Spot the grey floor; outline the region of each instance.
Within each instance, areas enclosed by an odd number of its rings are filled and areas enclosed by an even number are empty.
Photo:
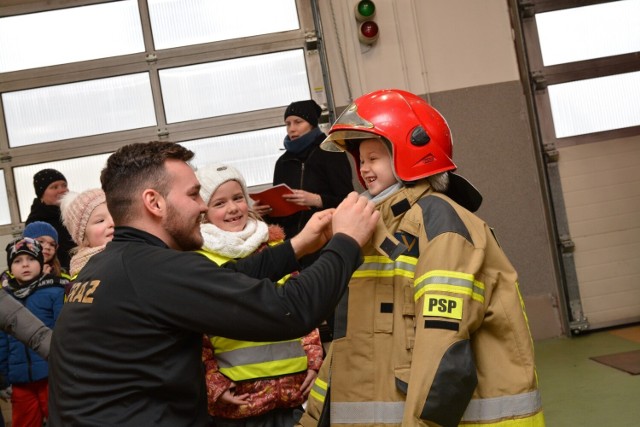
[[[590,357],[640,349],[640,326],[628,327],[587,333],[571,338],[558,338],[536,341],[535,346],[537,370],[547,427],[640,427],[640,375],[632,375],[589,359]],[[0,401],[0,406],[6,418],[10,421],[10,405]]]
[[[547,427],[597,426],[602,427],[640,427],[640,375],[633,375],[588,359],[592,357],[640,349],[640,326],[629,327],[585,333],[571,338],[557,338],[535,342],[536,361],[539,382]]]

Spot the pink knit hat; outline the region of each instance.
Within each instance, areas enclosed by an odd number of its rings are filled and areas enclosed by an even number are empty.
[[[101,204],[106,202],[105,194],[101,188],[85,190],[83,193],[69,192],[62,198],[60,208],[63,223],[69,232],[74,242],[80,247],[84,239],[85,232],[89,218],[94,209]]]

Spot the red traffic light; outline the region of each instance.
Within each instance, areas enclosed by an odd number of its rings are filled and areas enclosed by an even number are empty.
[[[379,33],[379,29],[377,24],[373,21],[366,21],[361,23],[359,27],[359,41],[362,43],[371,45],[378,39]]]

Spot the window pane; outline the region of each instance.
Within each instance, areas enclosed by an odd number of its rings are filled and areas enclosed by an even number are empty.
[[[549,86],[548,89],[556,135],[559,138],[640,125],[640,72],[630,73],[572,82]]]
[[[0,72],[6,72],[75,62],[135,53],[144,51],[144,45],[141,26],[136,0],[123,1],[0,18]]]
[[[230,164],[238,168],[244,176],[248,186],[253,186],[272,182],[275,163],[277,159],[283,152],[283,141],[286,134],[286,127],[272,128],[217,137],[181,142],[183,146],[192,150],[196,155],[191,163],[196,167],[201,167],[210,163],[225,163]]]
[[[640,51],[640,0],[625,0],[583,7],[536,14],[536,22],[538,29],[543,61],[545,66],[604,57]]]
[[[8,197],[6,189],[6,185],[5,176],[4,170],[0,170],[0,225],[5,225],[11,223],[10,210],[9,211]]]
[[[219,41],[298,29],[299,25],[295,0],[169,0],[148,0],[149,11],[153,32],[155,49],[164,49],[195,44]]]
[[[86,136],[139,128],[156,125],[154,108],[149,77],[147,73],[132,75],[12,92],[2,94],[10,146],[15,147],[63,139]]]
[[[160,70],[159,73],[167,121],[171,123],[276,107],[286,105],[295,100],[310,99],[310,95],[303,50],[295,50],[170,69]]]
[[[25,221],[29,214],[31,205],[36,196],[33,184],[33,176],[39,171],[46,168],[52,168],[58,170],[66,177],[70,191],[80,192],[92,188],[100,188],[100,174],[111,152],[99,155],[77,158],[61,161],[43,163],[14,168],[13,172],[16,185],[16,193],[18,200],[21,222]]]

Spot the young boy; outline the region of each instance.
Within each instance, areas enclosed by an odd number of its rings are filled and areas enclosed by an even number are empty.
[[[399,90],[382,90],[357,98],[332,127],[322,148],[346,151],[354,157],[360,177],[381,215],[381,220],[369,245],[364,247],[365,263],[352,275],[346,300],[336,308],[336,332],[332,346],[316,381],[301,426],[325,425],[446,426],[468,425],[543,426],[544,422],[535,371],[532,341],[518,288],[517,275],[488,226],[473,213],[481,204],[481,195],[463,178],[454,174],[450,130],[443,117],[418,96]]]
[[[44,261],[42,248],[36,240],[29,238],[22,238],[12,242],[6,247],[7,255],[7,263],[12,276],[4,275],[2,285],[4,290],[20,302],[48,327],[53,328],[63,304],[65,279],[48,274],[42,274]],[[30,426],[41,427],[48,414],[47,404],[48,396],[48,363],[35,352],[14,337],[0,331],[0,374],[5,377],[12,386],[11,402],[12,406],[12,425],[16,427]]]

